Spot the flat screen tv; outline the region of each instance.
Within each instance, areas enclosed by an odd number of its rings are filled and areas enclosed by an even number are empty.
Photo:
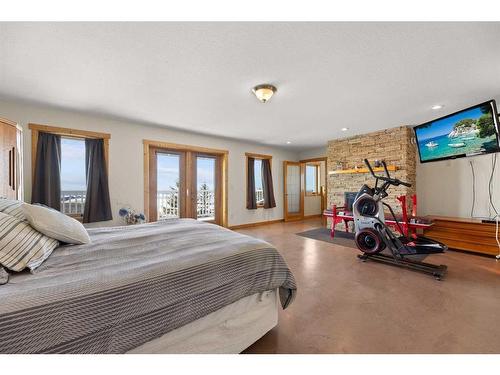
[[[485,154],[499,151],[499,134],[498,117],[495,100],[491,100],[474,106],[414,127],[415,134],[421,163],[475,155]]]

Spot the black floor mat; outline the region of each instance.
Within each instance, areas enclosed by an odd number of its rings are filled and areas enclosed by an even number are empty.
[[[297,235],[304,237],[322,241],[347,247],[356,248],[354,241],[354,234],[341,231],[335,231],[335,237],[332,239],[330,235],[330,229],[322,227],[298,233]]]

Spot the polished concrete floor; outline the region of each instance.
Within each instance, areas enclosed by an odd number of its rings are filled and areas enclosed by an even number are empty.
[[[491,258],[451,251],[444,254],[428,257],[426,261],[448,265],[448,274],[442,282],[427,275],[371,262],[363,263],[356,258],[358,250],[302,237],[294,234],[320,225],[319,219],[292,223],[282,223],[237,230],[243,233],[266,240],[278,248],[296,277],[298,292],[295,302],[285,311],[281,311],[278,326],[249,348],[245,353],[500,353],[500,263]]]

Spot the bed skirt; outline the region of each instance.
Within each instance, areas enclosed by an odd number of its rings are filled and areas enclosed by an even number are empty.
[[[173,354],[218,353],[233,354],[241,352],[259,339],[270,330],[277,325],[279,304],[278,292],[274,290],[255,294],[241,299],[210,314],[144,344],[128,352],[132,354]]]

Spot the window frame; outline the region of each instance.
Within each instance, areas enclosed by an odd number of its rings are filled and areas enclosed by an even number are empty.
[[[272,171],[272,156],[270,155],[253,153],[245,152],[245,181],[248,182],[248,158],[252,158],[262,160],[269,160],[271,169]],[[256,207],[259,208],[264,208],[264,203],[260,203],[256,202]],[[246,193],[248,196],[248,183],[246,183]]]
[[[308,196],[316,196],[320,195],[321,177],[321,169],[320,171],[321,164],[318,162],[306,162],[305,164],[304,177],[304,185],[305,195]],[[315,167],[315,190],[313,191],[308,191],[307,188],[307,174],[308,167],[312,167],[311,166]]]
[[[89,139],[104,139],[104,148],[106,167],[109,177],[109,140],[112,136],[108,133],[104,133],[68,128],[53,126],[30,123],[29,122],[28,127],[31,131],[31,168],[32,182],[34,178],[38,141],[39,133],[41,132],[58,135],[65,138],[70,138],[82,140]],[[84,216],[81,214],[65,214],[68,216],[81,220]]]

